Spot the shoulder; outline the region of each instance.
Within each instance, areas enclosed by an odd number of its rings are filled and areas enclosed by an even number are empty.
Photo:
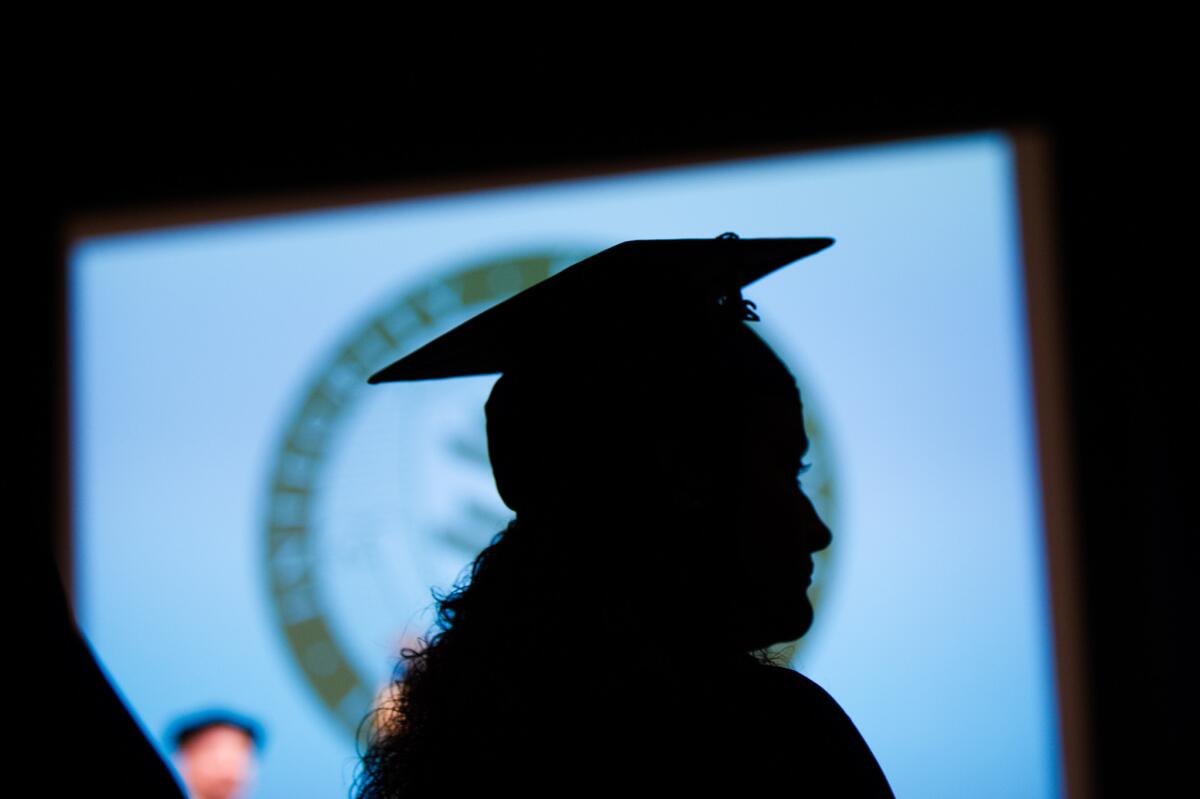
[[[761,665],[753,675],[749,707],[755,722],[762,725],[779,746],[773,747],[786,764],[805,762],[818,767],[820,774],[837,787],[838,795],[891,797],[892,793],[883,772],[863,736],[837,701],[817,683],[791,669]]]
[[[791,709],[804,711],[829,720],[849,723],[850,719],[832,696],[813,680],[791,669],[764,665],[756,670],[755,689],[762,698],[786,705]]]

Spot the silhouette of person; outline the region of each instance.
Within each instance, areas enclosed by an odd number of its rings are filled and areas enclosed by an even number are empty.
[[[728,234],[716,240],[630,241],[589,258],[467,322],[372,377],[377,382],[501,372],[486,405],[489,453],[498,490],[516,517],[473,562],[467,581],[439,600],[437,629],[422,648],[405,650],[393,702],[371,736],[357,786],[363,799],[510,790],[539,795],[635,789],[743,793],[777,789],[804,796],[892,796],[883,772],[851,721],[827,692],[794,671],[769,664],[762,649],[804,635],[814,615],[805,593],[813,571],[812,554],[830,544],[831,536],[797,481],[808,445],[797,384],[785,366],[745,322],[757,318],[739,291],[746,282],[831,244],[829,239],[740,240]]]

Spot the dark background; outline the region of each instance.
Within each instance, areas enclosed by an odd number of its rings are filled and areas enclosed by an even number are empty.
[[[1040,72],[960,85],[907,77],[848,86],[810,80],[761,82],[736,75],[605,69],[556,81],[543,68],[488,67],[459,76],[430,67],[396,70],[379,88],[277,71],[258,76],[205,74],[167,83],[142,67],[123,74],[80,70],[68,81],[36,93],[13,119],[19,142],[10,148],[12,219],[4,325],[9,521],[17,552],[8,558],[9,612],[19,623],[7,653],[21,667],[9,684],[38,769],[65,756],[79,767],[73,777],[51,776],[88,785],[88,769],[123,751],[107,732],[90,674],[71,660],[45,563],[64,518],[62,247],[62,226],[72,214],[227,198],[308,194],[345,188],[380,188],[412,180],[455,180],[632,163],[1014,124],[1033,124],[1051,135],[1067,330],[1070,402],[1081,512],[1087,648],[1096,749],[1095,772],[1105,796],[1154,794],[1182,766],[1182,706],[1192,694],[1183,674],[1184,593],[1193,566],[1182,542],[1196,527],[1185,513],[1183,467],[1195,420],[1183,388],[1197,363],[1189,281],[1197,259],[1183,244],[1179,189],[1196,190],[1185,176],[1180,133],[1164,110],[1176,99],[1133,82],[1072,80]],[[79,761],[80,742],[93,753]]]

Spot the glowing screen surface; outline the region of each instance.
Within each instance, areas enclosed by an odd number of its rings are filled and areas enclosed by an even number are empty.
[[[813,590],[817,622],[791,653],[795,667],[829,690],[859,727],[899,796],[1058,796],[1059,745],[1012,145],[1002,134],[981,134],[737,161],[82,239],[69,260],[77,603],[84,630],[125,698],[166,753],[165,731],[176,717],[207,707],[228,708],[259,720],[266,732],[255,797],[345,796],[355,771],[354,729],[386,682],[400,646],[414,641],[429,625],[430,588],[447,588],[509,517],[490,480],[481,408],[494,377],[368,387],[364,376],[496,301],[608,245],[639,238],[832,236],[835,246],[748,287],[763,320],[757,328],[798,376],[813,445],[804,484],[834,533],[834,544],[820,556]]]

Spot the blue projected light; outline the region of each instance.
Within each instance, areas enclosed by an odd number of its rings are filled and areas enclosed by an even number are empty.
[[[70,259],[77,610],[88,638],[146,727],[160,738],[179,716],[207,707],[227,707],[261,722],[271,742],[260,768],[256,797],[345,796],[356,767],[353,730],[386,684],[400,647],[414,642],[430,624],[430,587],[446,588],[507,520],[487,465],[482,406],[494,377],[408,385],[403,392],[365,386],[365,375],[526,285],[617,242],[639,238],[832,236],[835,247],[747,287],[763,320],[759,330],[798,376],[811,429],[813,469],[803,481],[835,535],[815,574],[815,627],[786,656],[838,700],[864,735],[899,796],[1048,797],[1060,794],[1059,747],[1012,147],[997,133],[758,159],[81,240]]]

